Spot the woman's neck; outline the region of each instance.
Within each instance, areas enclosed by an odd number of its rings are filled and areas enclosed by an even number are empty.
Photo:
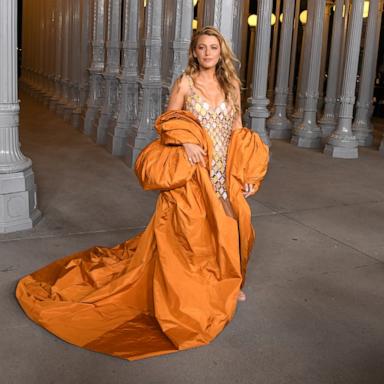
[[[200,69],[198,75],[199,79],[205,81],[209,82],[212,81],[216,81],[216,73],[215,68],[211,68],[207,69]]]

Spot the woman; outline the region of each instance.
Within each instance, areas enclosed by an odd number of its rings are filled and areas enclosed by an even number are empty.
[[[240,97],[240,81],[237,75],[233,64],[235,58],[223,37],[215,27],[206,27],[194,35],[189,50],[189,62],[184,74],[177,80],[170,97],[167,111],[185,109],[192,112],[199,120],[200,124],[205,128],[214,144],[214,150],[213,161],[211,165],[211,178],[216,192],[223,205],[225,210],[229,215],[233,216],[232,210],[227,198],[225,182],[226,159],[229,140],[233,130],[242,128]],[[204,168],[206,165],[205,159],[206,153],[199,145],[191,143],[183,143],[189,161],[193,164],[200,163]],[[244,198],[254,193],[252,184],[246,183],[244,187]],[[240,290],[238,300],[246,301],[245,293]]]
[[[195,35],[191,43],[189,64],[184,74],[177,82],[170,97],[168,111],[157,119],[155,127],[161,137],[143,149],[136,161],[135,171],[143,188],[160,190],[155,212],[146,229],[138,235],[112,248],[96,247],[65,257],[21,279],[18,284],[16,294],[21,306],[30,318],[64,340],[88,349],[132,360],[158,355],[207,344],[217,336],[234,315],[237,301],[246,299],[239,289],[244,284],[247,261],[254,239],[249,207],[244,198],[256,191],[266,172],[268,160],[268,147],[262,143],[258,135],[241,126],[239,83],[232,64],[233,57],[224,39],[215,28],[207,27]]]

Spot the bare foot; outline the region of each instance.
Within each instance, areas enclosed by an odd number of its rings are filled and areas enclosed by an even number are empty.
[[[238,301],[246,301],[246,295],[241,289],[238,296]]]

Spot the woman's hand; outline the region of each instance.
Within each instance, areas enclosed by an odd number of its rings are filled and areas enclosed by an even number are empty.
[[[247,198],[254,193],[254,188],[252,184],[246,183],[245,182],[243,194],[245,198]]]
[[[187,155],[188,159],[192,165],[199,163],[204,167],[206,166],[205,157],[207,155],[206,151],[204,151],[202,147],[196,144],[188,143],[183,144],[183,145]]]

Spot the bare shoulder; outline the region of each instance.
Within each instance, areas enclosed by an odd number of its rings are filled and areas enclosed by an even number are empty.
[[[167,110],[170,110],[183,109],[185,98],[189,93],[189,82],[188,77],[184,74],[183,74],[176,80],[173,86],[169,100],[169,102]]]
[[[175,81],[174,88],[175,89],[182,94],[185,95],[188,93],[190,85],[188,75],[184,74],[183,74]]]

